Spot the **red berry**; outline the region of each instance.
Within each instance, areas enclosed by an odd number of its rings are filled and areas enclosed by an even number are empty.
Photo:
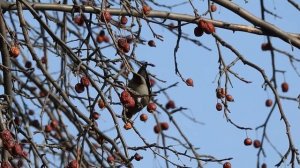
[[[170,125],[166,122],[161,122],[160,125],[163,131],[164,130],[168,130],[169,126]]]
[[[194,28],[194,35],[197,37],[199,37],[203,35],[204,31],[204,30],[197,26],[197,27]]]
[[[99,120],[100,114],[96,112],[95,112],[94,111],[92,115],[93,119],[97,120],[98,118]]]
[[[59,124],[60,123],[56,120],[52,120],[50,124],[53,129],[54,127],[54,129],[58,128]]]
[[[155,103],[152,102],[147,105],[147,110],[149,113],[153,113],[155,110],[156,112],[157,106]]]
[[[130,50],[130,44],[129,43],[125,43],[125,45],[123,49],[123,52],[128,53]]]
[[[44,90],[41,90],[39,94],[40,97],[44,97],[47,96],[48,92]]]
[[[79,83],[78,82],[75,86],[75,90],[77,93],[81,93],[84,92],[85,89],[83,84]]]
[[[207,22],[203,20],[199,20],[198,25],[199,28],[203,30],[207,29]]]
[[[217,6],[213,4],[210,6],[210,11],[213,12],[215,12],[217,10]]]
[[[216,106],[217,111],[221,111],[223,107],[221,103],[217,103]]]
[[[128,21],[128,20],[126,16],[121,16],[121,18],[120,22],[122,25],[126,25]]]
[[[25,156],[23,154],[23,150],[21,145],[17,143],[16,142],[12,149],[12,154],[16,156]]]
[[[140,120],[144,122],[148,120],[148,116],[145,114],[141,114],[140,116]]]
[[[267,107],[271,107],[273,103],[274,102],[270,99],[267,99],[265,103],[265,104]]]
[[[105,104],[103,100],[101,98],[98,102],[98,105],[100,109],[104,109],[105,108]]]
[[[127,122],[126,124],[125,122],[124,129],[128,130],[132,128],[132,124],[129,122]]]
[[[153,40],[149,40],[151,41],[148,41],[148,45],[151,47],[156,47],[156,45],[154,41]]]
[[[41,59],[42,64],[46,64],[47,62],[47,57],[45,56],[44,55]]]
[[[90,81],[88,77],[87,76],[83,76],[83,78],[82,76],[80,82],[83,86],[88,87],[90,85]]]
[[[175,103],[173,100],[169,100],[166,105],[166,109],[172,109],[176,108]]]
[[[252,140],[250,138],[246,138],[244,141],[244,145],[248,146],[252,145]]]
[[[81,15],[77,15],[76,17],[75,15],[74,21],[77,25],[82,26],[84,23],[84,19]]]
[[[223,164],[223,168],[231,168],[231,163],[230,162],[226,162]]]
[[[79,168],[79,165],[77,160],[71,160],[73,161],[69,162],[67,168]]]
[[[142,8],[143,13],[146,15],[150,14],[151,10],[152,9],[148,6],[146,5],[145,4]]]
[[[223,88],[217,88],[216,90],[216,94],[217,98],[219,98],[220,99],[225,97],[226,93],[225,94],[225,89]]]
[[[109,43],[110,42],[110,38],[109,37],[105,35],[104,37],[103,35],[103,40],[105,43]]]
[[[139,160],[143,159],[143,157],[137,153],[134,155],[134,157],[136,161],[141,161]]]
[[[155,80],[151,78],[150,77],[149,82],[151,87],[153,87],[155,84]]]
[[[253,142],[253,146],[256,148],[260,148],[261,146],[261,142],[258,140],[254,140]]]
[[[157,134],[161,132],[161,129],[159,125],[155,125],[154,128],[154,132]]]
[[[228,94],[226,96],[226,100],[230,102],[233,102],[234,100],[233,96]]]
[[[189,78],[186,80],[186,84],[189,86],[193,86],[192,87],[194,86],[193,81],[191,78]]]
[[[215,32],[215,28],[213,24],[210,22],[205,23],[207,24],[206,28],[204,28],[204,32],[207,34],[210,34]]]
[[[52,129],[51,125],[46,125],[45,128],[45,132],[48,133],[52,131]]]
[[[104,36],[98,35],[96,39],[96,40],[98,43],[102,43],[104,40]]]
[[[107,158],[107,162],[111,164],[114,162],[115,158],[112,156],[108,156]]]
[[[265,163],[263,163],[261,167],[262,168],[267,168],[267,164]]]
[[[10,56],[14,58],[17,58],[18,57],[20,53],[20,49],[16,46],[12,46],[9,51]]]
[[[128,100],[124,105],[125,107],[130,108],[134,108],[135,106],[135,102],[134,98],[130,96],[128,99]]]
[[[272,50],[271,49],[273,48],[271,44],[269,43],[263,43],[261,46],[262,51]]]
[[[112,18],[111,14],[107,11],[105,11],[101,13],[101,17],[100,18],[102,22],[106,22],[104,21],[109,22],[110,22]]]
[[[289,86],[287,82],[283,82],[281,85],[282,92],[288,92]]]

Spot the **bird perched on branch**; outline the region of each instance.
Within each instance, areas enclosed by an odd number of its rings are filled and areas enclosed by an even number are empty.
[[[123,119],[126,123],[126,120],[131,119],[133,115],[140,111],[146,106],[147,106],[150,100],[151,96],[150,97],[151,91],[150,83],[149,81],[149,77],[146,68],[149,64],[145,63],[146,64],[143,64],[137,73],[133,72],[133,76],[131,80],[129,81],[128,86],[130,94],[130,97],[131,95],[135,102],[135,103],[133,107],[124,107],[122,114],[123,118]]]

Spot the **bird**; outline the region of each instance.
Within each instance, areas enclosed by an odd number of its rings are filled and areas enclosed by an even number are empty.
[[[146,106],[147,106],[151,98],[151,90],[148,72],[147,71],[146,69],[148,64],[146,63],[144,63],[140,68],[137,73],[133,72],[132,71],[133,75],[131,81],[130,79],[127,86],[128,86],[131,96],[134,98],[135,102],[135,106],[131,108],[127,108],[125,106],[122,113],[123,119],[125,122],[129,119],[131,119],[133,115],[134,115],[140,111]]]

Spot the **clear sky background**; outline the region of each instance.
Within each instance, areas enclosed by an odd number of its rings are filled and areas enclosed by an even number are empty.
[[[202,43],[212,49],[212,52],[182,39],[178,53],[179,69],[185,78],[191,77],[194,81],[194,88],[186,86],[175,73],[173,57],[173,52],[176,42],[176,37],[167,30],[151,24],[154,28],[155,32],[164,36],[164,41],[155,40],[157,47],[139,46],[136,53],[137,57],[142,60],[147,60],[157,66],[148,70],[155,75],[160,79],[167,80],[166,84],[158,83],[163,87],[179,81],[178,87],[170,89],[167,94],[175,101],[177,107],[182,106],[189,110],[175,114],[175,118],[195,147],[200,147],[199,153],[212,155],[220,159],[224,158],[233,157],[231,162],[233,167],[256,168],[257,150],[252,146],[246,147],[243,142],[247,135],[252,139],[261,139],[262,129],[255,131],[256,126],[262,125],[271,109],[265,106],[265,100],[269,98],[273,99],[272,93],[268,88],[266,91],[262,88],[263,80],[258,72],[243,64],[239,61],[232,70],[253,83],[246,84],[231,76],[233,88],[229,88],[229,93],[234,96],[235,102],[228,104],[231,111],[229,116],[236,123],[242,126],[254,128],[250,131],[239,130],[225,120],[223,113],[215,110],[216,99],[215,94],[216,84],[215,78],[218,73],[218,56],[214,38],[208,34],[196,39]],[[266,37],[242,32],[234,32],[217,28],[217,33],[227,42],[236,48],[247,59],[255,63],[265,70],[269,78],[271,77],[271,59],[270,52],[261,52],[261,44],[267,41]],[[289,4],[283,1],[265,1],[267,8],[282,18],[282,20],[266,14],[266,19],[280,28],[288,32],[299,32],[300,24],[297,19],[300,13]],[[271,141],[283,155],[288,148],[288,143],[284,124],[280,119],[277,107],[267,127],[267,133]],[[290,86],[289,92],[283,95],[297,97],[299,93],[299,78],[291,66],[286,56],[276,53],[276,67],[280,70],[286,70],[285,77]],[[299,123],[300,113],[297,102],[282,100],[285,112],[291,124],[291,129],[295,145],[299,148],[300,133]],[[227,22],[249,25],[251,24],[224,8],[218,6],[217,12],[213,13],[215,19]],[[281,157],[271,147],[265,140],[264,147],[267,156],[260,161],[267,163],[268,167],[272,167],[280,161]],[[153,128],[150,123],[155,123],[152,117],[147,124],[136,122],[135,126],[142,131],[143,136],[149,138],[147,142],[155,142],[157,137],[153,133]],[[144,160],[135,163],[137,167],[166,167],[163,160],[155,160],[144,153]],[[260,10],[259,1],[250,1],[246,3],[242,1],[233,1],[260,18]],[[275,47],[289,52],[299,58],[299,49],[291,50],[291,46],[276,38],[272,38]],[[173,9],[172,12],[184,13],[193,15],[191,6],[187,4]],[[227,48],[221,47],[222,52],[227,64],[236,58]],[[194,3],[201,15],[207,8],[207,2],[198,1]],[[148,27],[144,24],[143,37],[147,40],[154,39]],[[185,113],[193,116],[198,120],[204,123],[204,125],[196,124],[184,117],[181,113]],[[133,130],[124,136],[135,146],[136,140]],[[181,28],[185,32],[193,36],[194,23]],[[172,135],[178,135],[173,125],[165,134]],[[283,75],[278,72],[277,77],[279,86],[284,80]],[[205,167],[211,168],[222,167],[216,163],[209,163]],[[158,96],[159,102],[164,104],[168,100],[163,96]],[[195,163],[189,165],[189,159],[182,161],[192,167],[196,167]],[[169,121],[165,115],[161,115],[160,120]],[[173,5],[183,1],[172,1]],[[284,94],[279,90],[280,95]],[[154,90],[159,89],[154,86]],[[286,163],[288,166],[289,159]]]
[[[252,139],[261,139],[262,130],[255,131],[255,128],[263,123],[270,112],[270,108],[265,107],[265,100],[269,98],[274,99],[271,91],[262,87],[264,80],[256,70],[244,65],[239,61],[232,69],[241,76],[253,83],[246,84],[230,75],[233,87],[228,89],[230,94],[234,96],[235,102],[229,103],[230,112],[229,116],[234,122],[241,126],[254,128],[251,132],[238,129],[226,121],[223,112],[216,111],[215,106],[217,99],[215,95],[215,90],[218,86],[215,80],[218,73],[218,55],[214,37],[205,34],[199,38],[194,37],[193,32],[196,24],[189,24],[182,27],[182,31],[197,39],[206,46],[213,50],[209,51],[181,38],[180,46],[177,56],[180,71],[185,79],[191,77],[194,81],[194,87],[188,87],[175,73],[173,53],[177,37],[168,30],[156,25],[150,24],[157,34],[163,35],[165,41],[155,40],[148,26],[143,22],[142,37],[146,40],[154,39],[157,46],[156,48],[151,48],[146,45],[139,45],[136,50],[137,59],[153,63],[156,67],[149,67],[149,72],[156,75],[160,79],[167,81],[166,83],[157,82],[158,86],[165,87],[179,81],[178,87],[171,88],[167,93],[170,98],[175,101],[177,107],[185,107],[189,109],[175,114],[174,118],[195,147],[200,148],[198,152],[204,155],[208,154],[220,159],[232,157],[231,163],[233,168],[251,168],[256,167],[257,155],[258,150],[251,146],[246,147],[243,142],[247,135]],[[247,59],[265,70],[270,79],[272,73],[270,52],[261,52],[261,44],[267,41],[266,37],[242,32],[234,32],[217,28],[217,34],[227,42],[236,48]],[[297,33],[300,29],[299,12],[286,1],[265,1],[267,9],[279,15],[282,19],[266,14],[266,19],[285,31]],[[278,109],[276,108],[267,127],[267,134],[273,145],[283,154],[288,150],[288,143],[284,124],[280,119]],[[283,93],[279,90],[280,95],[297,97],[300,92],[299,84],[300,80],[290,64],[286,56],[276,53],[276,67],[280,70],[286,70],[285,77],[290,87],[289,93]],[[284,110],[291,125],[291,131],[296,147],[300,149],[300,111],[297,102],[282,100]],[[154,134],[153,129],[155,122],[153,116],[149,115],[149,121],[143,123],[136,119],[135,126],[147,140],[148,144],[155,143],[158,139],[161,145],[161,138]],[[217,5],[218,10],[212,14],[216,20],[239,24],[252,25],[235,14]],[[153,155],[149,150],[145,152],[140,152],[145,158],[139,162],[133,160],[135,167],[165,167],[164,159],[153,159]],[[266,157],[261,157],[261,162],[267,163],[268,167],[272,167],[279,162],[281,158],[266,140],[264,146]],[[112,120],[107,110],[100,111],[97,106],[97,110],[101,113],[101,118],[97,121],[100,129],[107,130],[108,135],[115,135],[116,130],[112,130]],[[135,146],[144,145],[132,129],[126,132],[123,128],[123,134],[129,146]],[[253,14],[260,17],[260,8],[258,0],[246,3],[241,0],[236,2]],[[275,47],[288,52],[299,58],[299,49],[291,50],[291,46],[275,38],[271,38]],[[189,3],[181,6],[173,8],[171,12],[183,13],[193,15],[193,11]],[[237,57],[226,48],[221,47],[223,56],[227,64]],[[195,5],[200,15],[207,11],[207,1],[195,1]],[[164,133],[180,138],[174,126],[170,123],[170,129]],[[195,162],[182,157],[183,163],[191,167],[196,167]],[[192,116],[204,124],[197,124],[185,117],[182,113]],[[162,94],[156,97],[160,103],[164,104],[169,100]],[[103,53],[115,59],[114,52],[107,48]],[[284,81],[283,75],[279,72],[277,76],[278,86]],[[159,117],[160,121],[170,121],[163,111]],[[204,167],[209,168],[222,167],[217,163],[209,163]],[[173,4],[184,2],[179,0],[173,0],[162,3]],[[176,157],[172,156],[171,160],[181,165],[181,162]],[[173,141],[168,141],[167,145],[179,145]],[[167,9],[154,7],[154,9],[167,11]],[[157,85],[153,88],[154,92],[159,89]],[[115,111],[121,111],[120,107],[116,107]],[[182,153],[185,149],[179,148]],[[296,66],[300,69],[299,62]],[[142,113],[147,113],[145,108]],[[288,165],[288,159],[284,165]],[[121,32],[126,36],[126,32]],[[74,81],[74,85],[79,81]]]

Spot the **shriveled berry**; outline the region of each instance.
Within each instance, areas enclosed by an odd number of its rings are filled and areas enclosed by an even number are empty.
[[[30,61],[26,61],[25,64],[26,69],[27,68],[31,68],[32,66],[32,62]]]
[[[142,160],[143,158],[140,154],[136,153],[134,156],[135,160],[138,161]]]
[[[223,88],[217,88],[216,90],[216,94],[217,98],[219,98],[220,99],[225,97],[226,93],[225,94],[225,89]]]
[[[217,103],[216,106],[217,111],[221,111],[223,108],[222,104],[221,103]]]
[[[128,21],[128,20],[126,16],[121,16],[120,22],[122,25],[126,25]]]
[[[157,105],[155,103],[151,102],[147,105],[147,111],[150,113],[154,113],[152,112],[156,111]]]
[[[75,90],[77,93],[81,93],[84,92],[85,89],[83,84],[79,83],[78,82],[75,86]]]
[[[194,28],[194,35],[197,37],[199,37],[203,35],[204,31],[204,30],[197,26],[197,27]]]
[[[260,140],[254,140],[253,142],[253,146],[256,148],[260,148],[261,147],[261,143]]]
[[[140,120],[144,122],[146,122],[148,120],[148,116],[145,114],[141,114],[140,116]]]
[[[152,47],[156,47],[156,45],[154,41],[155,40],[149,40],[148,43],[149,46]]]
[[[271,107],[273,103],[274,102],[270,99],[267,99],[265,103],[265,104],[267,107]]]
[[[166,109],[172,109],[176,108],[175,103],[173,100],[169,100],[166,105]]]
[[[252,145],[252,140],[250,138],[246,138],[244,141],[244,145],[248,146]]]
[[[31,109],[29,110],[28,111],[29,116],[30,115],[34,115],[35,112]]]
[[[14,122],[16,125],[20,126],[21,122],[21,119],[19,117],[15,117]]]
[[[288,92],[289,86],[287,82],[283,82],[281,85],[282,92]]]

